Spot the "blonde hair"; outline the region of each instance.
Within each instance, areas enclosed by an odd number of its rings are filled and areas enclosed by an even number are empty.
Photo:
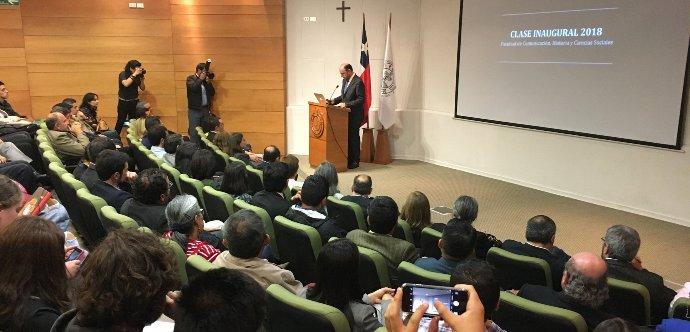
[[[133,134],[136,139],[142,139],[145,134],[146,134],[145,121],[145,117],[141,117],[134,120],[130,122],[130,127],[133,128]]]
[[[402,208],[401,215],[401,219],[405,220],[410,225],[412,229],[416,229],[420,230],[431,225],[430,210],[430,204],[428,198],[421,191],[415,191],[409,194]]]

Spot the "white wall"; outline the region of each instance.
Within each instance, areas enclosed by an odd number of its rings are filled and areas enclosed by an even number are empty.
[[[313,99],[312,90],[329,94],[339,81],[337,67],[341,61],[358,62],[358,47],[361,29],[361,10],[366,10],[370,54],[374,76],[374,95],[379,82],[385,35],[386,14],[393,11],[393,37],[397,82],[400,86],[397,96],[401,126],[391,132],[394,158],[421,160],[503,180],[586,201],[690,226],[690,154],[641,146],[452,119],[454,110],[455,81],[459,4],[458,0],[353,1],[347,2],[353,9],[346,14],[348,22],[340,24],[340,12],[335,10],[341,1],[327,0],[296,0],[287,2],[288,110],[288,149],[289,153],[308,154],[307,110],[306,102]],[[685,143],[690,142],[690,115],[686,119]],[[318,23],[304,23],[303,16],[318,16]],[[375,96],[373,110],[379,104]]]

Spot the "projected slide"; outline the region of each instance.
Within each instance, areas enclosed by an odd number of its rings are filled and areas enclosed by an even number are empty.
[[[690,0],[649,1],[645,0],[591,1],[541,0],[522,1],[506,0],[463,0],[461,13],[456,104],[456,117],[672,148],[680,148],[680,132],[683,92],[690,34]]]

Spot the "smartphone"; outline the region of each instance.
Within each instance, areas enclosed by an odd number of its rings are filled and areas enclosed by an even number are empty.
[[[402,284],[403,296],[402,309],[406,312],[414,312],[421,304],[426,302],[429,306],[424,315],[426,317],[433,317],[439,314],[433,303],[437,299],[447,307],[451,311],[457,314],[461,314],[465,312],[468,299],[468,295],[466,291],[449,287],[414,284]]]
[[[66,262],[68,261],[79,260],[81,263],[85,259],[88,254],[88,252],[84,250],[77,247],[70,252],[70,253],[65,260]]]

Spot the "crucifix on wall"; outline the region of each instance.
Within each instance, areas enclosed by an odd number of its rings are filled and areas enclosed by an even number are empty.
[[[345,5],[345,1],[342,1],[341,7],[336,7],[337,10],[341,10],[342,22],[345,22],[345,10],[348,10],[352,8],[350,7],[346,7]]]

